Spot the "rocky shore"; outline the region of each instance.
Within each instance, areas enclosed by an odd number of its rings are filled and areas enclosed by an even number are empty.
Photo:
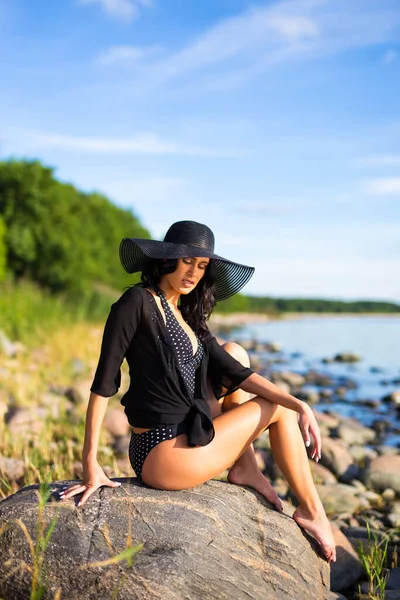
[[[368,428],[356,419],[343,416],[328,408],[329,404],[345,397],[348,392],[357,387],[357,381],[329,375],[323,370],[323,364],[336,363],[357,363],[361,358],[353,353],[339,354],[321,359],[321,372],[311,368],[301,373],[287,370],[280,343],[265,343],[253,340],[241,340],[242,344],[250,355],[253,368],[271,380],[284,390],[313,405],[322,432],[322,457],[319,463],[310,460],[310,465],[319,494],[332,524],[338,548],[338,559],[331,569],[331,589],[342,594],[344,598],[362,600],[375,598],[400,599],[400,571],[397,554],[400,543],[400,451],[398,447],[384,444],[387,435],[400,432],[394,420],[386,416],[391,414],[398,416],[400,409],[400,382],[398,391],[383,395],[379,400],[366,399],[363,404],[371,410],[377,410],[377,417]],[[282,498],[295,500],[273,459],[270,448],[268,434],[264,433],[254,444],[260,469],[271,479]],[[367,578],[362,559],[374,561],[373,554],[386,551],[383,573],[386,580],[386,591],[378,595],[372,576]],[[388,412],[384,419],[379,414],[379,409],[383,404]],[[226,331],[222,328],[219,333],[222,338]],[[317,410],[323,402],[324,412]],[[357,408],[362,407],[363,402],[357,401]]]
[[[264,343],[248,340],[243,343],[250,355],[253,368],[289,392],[314,405],[322,434],[322,458],[320,463],[310,462],[320,496],[334,528],[338,549],[338,559],[331,569],[331,589],[342,598],[362,600],[375,598],[400,599],[400,569],[397,565],[397,549],[400,544],[400,455],[398,447],[385,443],[388,434],[397,432],[394,419],[382,418],[378,410],[379,406],[385,406],[389,415],[397,415],[400,410],[400,380],[398,390],[385,394],[378,400],[365,399],[365,407],[372,411],[377,410],[377,417],[368,427],[329,408],[357,384],[352,379],[327,375],[321,361],[321,371],[313,369],[301,373],[286,369],[279,343]],[[45,479],[56,480],[80,478],[82,474],[80,459],[83,431],[83,422],[92,374],[96,363],[101,329],[92,330],[85,333],[86,347],[78,349],[72,340],[57,340],[59,365],[53,364],[54,347],[29,350],[1,336],[0,354],[0,446],[1,498],[5,498],[23,487]],[[115,477],[132,477],[132,472],[127,456],[130,431],[124,414],[117,401],[112,400],[106,412],[99,458],[107,475]],[[261,470],[271,479],[282,498],[290,503],[294,500],[271,455],[268,434],[263,434],[255,443],[257,459]],[[387,591],[379,593],[374,579],[379,553],[384,553],[382,574]],[[333,362],[358,361],[358,355],[337,355],[325,359]],[[128,384],[127,372],[123,370],[122,395]],[[372,560],[369,579],[363,565]],[[224,328],[219,334],[225,336]],[[324,412],[319,411],[323,403]]]

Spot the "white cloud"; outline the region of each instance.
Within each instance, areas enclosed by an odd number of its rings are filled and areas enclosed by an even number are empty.
[[[382,60],[383,63],[385,64],[389,64],[396,60],[398,56],[398,52],[393,49],[388,49],[384,54]]]
[[[372,0],[354,0],[350,3],[346,0],[289,0],[282,2],[262,5],[221,21],[204,32],[179,51],[160,61],[155,61],[146,72],[136,90],[147,93],[148,89],[174,79],[196,74],[195,83],[192,89],[206,89],[208,77],[212,89],[226,89],[240,86],[250,77],[260,76],[262,72],[279,63],[316,58],[383,43],[390,43],[396,39],[400,16],[396,0],[386,0],[384,6]],[[206,73],[202,80],[198,73],[201,69]]]
[[[400,177],[388,177],[386,178],[379,178],[371,179],[364,181],[364,189],[367,194],[376,195],[400,195]]]
[[[118,64],[131,65],[140,61],[145,58],[152,56],[160,51],[162,47],[156,46],[145,47],[125,46],[113,46],[98,56],[96,60],[97,64],[104,66],[111,66]]]
[[[232,59],[238,58],[267,49],[280,41],[294,43],[304,39],[315,38],[318,34],[318,27],[312,19],[301,15],[285,15],[269,8],[263,7],[259,9],[252,9],[238,16],[228,18],[206,31],[180,52],[172,55],[166,60],[155,65],[157,74],[166,78],[179,76],[189,72],[223,63]]]
[[[362,167],[385,167],[400,166],[400,154],[378,154],[362,157],[356,160],[356,165]]]
[[[103,11],[110,16],[126,21],[130,21],[138,16],[138,9],[142,6],[149,6],[150,4],[149,0],[78,0],[78,4],[85,5],[96,4],[100,5]]]
[[[23,131],[15,130],[8,133],[5,137],[5,146],[18,146],[19,140],[23,139],[24,147],[34,151],[38,149],[48,149],[81,152],[112,154],[134,154],[167,155],[178,155],[220,158],[242,158],[242,153],[234,149],[205,147],[176,142],[169,142],[152,133],[142,133],[132,137],[120,138],[85,137],[35,131]]]

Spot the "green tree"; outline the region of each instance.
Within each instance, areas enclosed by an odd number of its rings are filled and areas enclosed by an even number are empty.
[[[96,193],[83,193],[72,185],[57,181],[51,168],[44,166],[39,161],[10,161],[0,162],[0,211],[6,226],[5,240],[8,268],[16,278],[28,278],[55,292],[82,293],[92,289],[94,284],[104,284],[113,288],[120,288],[129,284],[129,277],[123,270],[119,262],[118,249],[122,237],[149,237],[149,233],[140,223],[132,211],[117,207],[105,197]]]
[[[4,278],[6,270],[6,255],[5,232],[6,230],[4,220],[0,217],[0,283]]]

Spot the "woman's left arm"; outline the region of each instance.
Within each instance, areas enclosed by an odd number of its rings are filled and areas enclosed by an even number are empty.
[[[299,415],[299,424],[306,446],[309,446],[312,438],[314,442],[311,458],[317,461],[321,458],[321,436],[319,427],[314,414],[309,405],[295,397],[280,389],[280,388],[257,373],[253,373],[242,382],[239,387],[246,392],[262,397],[266,400],[292,410],[296,411]]]

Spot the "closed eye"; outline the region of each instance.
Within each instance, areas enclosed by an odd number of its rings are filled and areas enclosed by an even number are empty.
[[[198,267],[202,270],[206,270],[207,267],[209,263],[207,262],[202,262],[198,264]],[[183,263],[187,265],[191,265],[192,264],[192,260],[187,258],[183,258],[182,261]]]

